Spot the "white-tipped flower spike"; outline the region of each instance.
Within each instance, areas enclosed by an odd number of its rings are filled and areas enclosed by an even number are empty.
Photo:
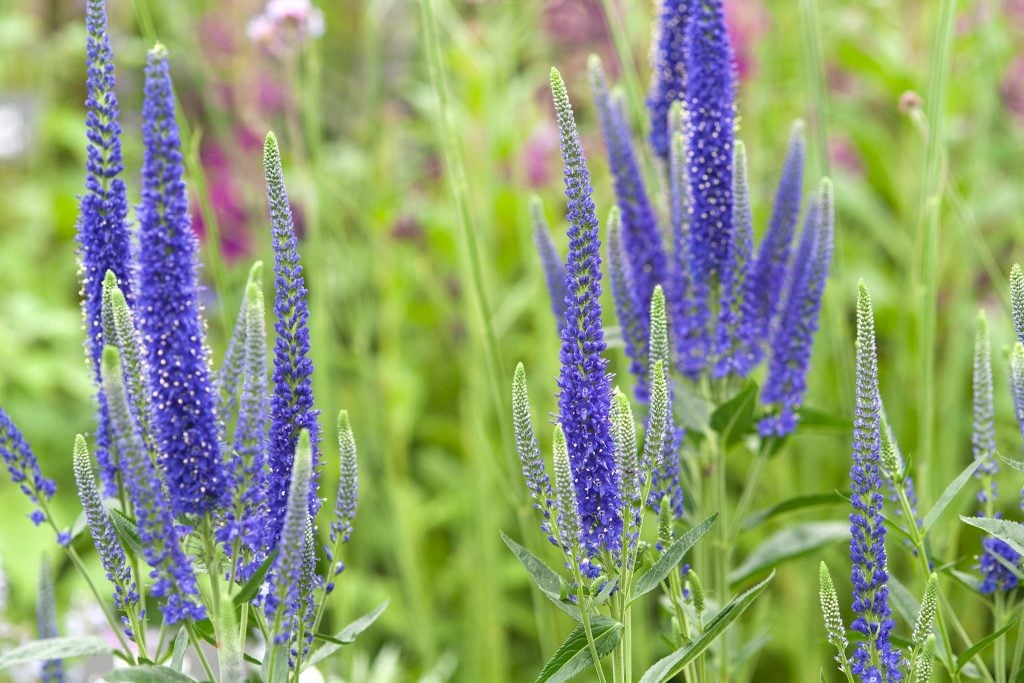
[[[1024,436],[1024,344],[1019,341],[1014,344],[1010,359],[1010,386],[1012,394],[1015,415],[1022,434]]]
[[[312,447],[308,431],[304,429],[300,431],[291,474],[284,521],[271,581],[271,590],[267,600],[267,615],[273,627],[272,635],[277,646],[289,642],[294,632],[294,625],[299,605],[299,586],[302,576],[306,529],[309,516],[307,507],[312,473]]]
[[[930,683],[934,664],[936,641],[934,635],[929,635],[925,642],[922,653],[917,662],[915,679],[914,677],[914,683]]]
[[[523,474],[534,506],[542,515],[541,528],[555,546],[559,545],[552,530],[552,492],[550,482],[535,434],[532,422],[525,369],[522,363],[518,363],[514,374],[512,403],[514,432],[517,452],[521,462]]]
[[[688,574],[688,581],[690,588],[694,608],[698,616],[702,615],[705,610],[706,604],[706,597],[703,585],[698,573],[692,568]]]
[[[923,650],[927,638],[931,636],[936,616],[938,593],[938,579],[937,574],[933,573],[929,577],[914,628],[912,638],[912,643],[915,661],[919,652]]]
[[[56,598],[52,570],[49,560],[44,555],[40,567],[37,601],[36,605],[38,636],[43,639],[57,637]],[[63,683],[64,677],[63,660],[55,659],[43,661],[40,681],[44,683]]]
[[[612,436],[615,447],[615,462],[620,474],[623,502],[628,505],[639,499],[641,494],[638,468],[637,455],[636,427],[632,410],[628,398],[617,386],[613,395],[610,415]]]
[[[667,369],[663,361],[655,361],[652,370],[650,409],[650,417],[644,443],[644,452],[642,466],[650,469],[651,473],[663,473],[665,464],[665,446],[669,436],[669,416],[671,408],[667,383]]]
[[[580,541],[580,520],[575,491],[573,484],[567,445],[564,432],[560,424],[555,427],[553,443],[553,465],[555,481],[555,494],[557,502],[557,522],[561,542],[567,554],[577,554]]]
[[[152,433],[150,423],[149,393],[147,382],[148,375],[145,358],[143,354],[144,347],[136,326],[133,314],[113,272],[108,270],[103,282],[102,295],[104,338],[120,352],[129,400],[141,434],[148,447],[153,450]]]
[[[848,645],[845,629],[840,610],[836,590],[830,573],[826,564],[822,561],[819,566],[819,594],[822,613],[828,642],[836,648],[837,652],[836,660],[840,667],[840,671],[845,671],[847,666],[846,652]]]
[[[1011,271],[1010,281],[1012,314],[1017,338],[1020,342],[1024,343],[1024,272],[1019,264],[1014,264]]]
[[[331,544],[328,548],[327,564],[330,568],[326,580],[325,592],[329,594],[334,588],[333,578],[344,570],[344,564],[337,559],[341,544],[346,543],[349,539],[353,529],[358,501],[358,465],[356,444],[347,411],[342,410],[339,414],[337,422],[337,431],[340,457],[339,464],[339,481],[335,509],[335,516],[330,528],[330,538]]]
[[[542,203],[539,197],[533,196],[530,201],[529,208],[535,243],[543,269],[551,301],[551,306],[559,331],[564,325],[565,300],[567,293],[565,282],[565,265],[554,243],[549,226],[545,217]]]
[[[673,540],[673,518],[671,504],[667,496],[661,498],[658,511],[658,541],[663,549],[667,549],[671,544]]]
[[[256,261],[250,269],[246,287],[246,298],[240,306],[224,358],[216,378],[216,383],[219,391],[218,408],[218,418],[224,426],[230,425],[238,408],[239,394],[242,387],[248,319],[248,293],[251,285],[255,284],[262,290],[262,277],[263,265],[262,261]]]
[[[996,451],[993,378],[990,337],[985,313],[979,312],[975,343],[973,374],[973,416],[972,447],[974,460],[981,462],[974,476],[982,481],[982,489],[977,496],[984,507],[983,514],[990,517],[993,513],[997,490],[994,477],[999,468]]]
[[[887,419],[883,415],[881,419],[880,436],[881,440],[880,463],[885,476],[896,485],[903,478],[903,461]]]

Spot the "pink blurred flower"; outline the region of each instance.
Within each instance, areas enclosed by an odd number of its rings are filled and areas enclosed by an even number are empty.
[[[756,63],[754,51],[757,42],[767,30],[769,22],[767,14],[762,2],[750,2],[750,0],[725,0],[724,6],[728,30],[734,47],[737,70],[740,79],[745,79],[751,76],[756,70]]]
[[[1003,101],[1009,113],[1016,123],[1024,125],[1024,54],[1018,54],[1013,59],[1005,72],[1000,86],[1000,90]]]
[[[521,164],[525,171],[527,186],[534,189],[548,187],[553,181],[554,170],[552,164],[559,146],[559,140],[557,130],[550,122],[546,121],[537,125],[526,142],[521,152]]]
[[[325,28],[323,12],[308,0],[269,0],[262,13],[252,18],[247,27],[247,36],[254,42],[264,47],[274,54],[281,56],[297,48],[306,40],[324,35]]]

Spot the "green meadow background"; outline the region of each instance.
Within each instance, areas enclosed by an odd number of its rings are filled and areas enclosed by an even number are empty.
[[[190,184],[203,226],[210,345],[218,362],[252,260],[271,261],[258,144],[269,128],[281,137],[289,188],[303,227],[302,254],[310,295],[316,398],[326,427],[340,408],[349,410],[360,452],[360,508],[331,613],[332,624],[344,623],[391,598],[382,620],[341,655],[342,668],[381,651],[398,652],[397,681],[452,668],[451,681],[530,681],[570,626],[540,598],[498,536],[501,529],[546,554],[513,452],[509,390],[516,361],[527,365],[537,421],[554,409],[559,344],[528,221],[529,196],[541,195],[561,248],[565,247],[560,160],[547,86],[550,66],[558,66],[568,84],[594,177],[600,216],[614,201],[585,69],[587,54],[597,52],[628,94],[638,139],[648,71],[652,3],[608,0],[432,0],[451,139],[445,158],[419,0],[323,1],[327,32],[289,60],[270,57],[245,38],[245,23],[260,10],[259,2],[109,0],[130,195],[138,200],[140,78],[147,48],[158,38],[170,51],[186,134]],[[808,404],[830,416],[771,461],[754,506],[847,487],[853,378],[852,305],[858,278],[866,280],[876,301],[883,399],[903,449],[914,461],[923,511],[970,460],[971,353],[977,309],[986,308],[993,328],[1001,451],[1017,457],[1022,445],[1007,398],[1005,349],[1012,338],[1006,279],[1013,260],[1024,258],[1024,1],[962,1],[944,30],[940,3],[909,0],[761,2],[727,2],[742,65],[737,134],[748,146],[756,228],[764,228],[792,120],[809,122],[808,183],[826,173],[835,179],[838,242],[813,361]],[[0,111],[19,112],[21,123],[0,117],[0,403],[22,427],[48,474],[58,479],[57,513],[70,524],[78,513],[70,466],[73,435],[92,429],[91,384],[85,367],[77,295],[74,230],[84,166],[84,28],[78,0],[0,0]],[[784,565],[771,588],[744,618],[744,640],[769,639],[744,672],[755,681],[810,681],[832,666],[817,605],[817,562],[828,560],[848,610],[848,563],[842,545]],[[31,527],[26,502],[5,477],[0,482],[0,557],[10,585],[9,621],[30,624],[40,554],[57,557],[51,533]],[[951,514],[973,512],[973,493],[963,492],[937,530],[937,555],[970,572],[978,537]],[[977,639],[991,624],[982,601],[950,584],[955,609]],[[917,594],[924,587],[898,540],[890,539],[891,569]],[[637,652],[646,662],[664,653],[653,604]],[[60,564],[58,588],[62,608],[73,608],[80,581]],[[1019,474],[1002,474],[1003,509],[1018,517]],[[338,473],[328,429],[325,495],[331,498]],[[807,511],[796,519],[845,520],[842,505]],[[737,495],[750,459],[740,453],[730,465]],[[742,536],[740,557],[774,528]],[[623,351],[608,351],[616,374],[626,375]],[[948,68],[937,45],[950,45]]]

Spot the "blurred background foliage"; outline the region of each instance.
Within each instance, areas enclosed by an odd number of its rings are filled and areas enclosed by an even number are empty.
[[[651,3],[608,0],[434,0],[454,122],[465,163],[475,256],[461,231],[437,140],[436,99],[426,67],[418,1],[348,0],[322,4],[327,32],[295,50],[273,50],[246,37],[246,23],[261,10],[258,0],[109,1],[130,193],[138,195],[140,83],[146,49],[157,38],[168,47],[185,124],[196,229],[203,235],[210,341],[218,360],[252,259],[271,259],[258,148],[266,129],[278,131],[303,236],[302,257],[309,274],[317,400],[326,426],[341,407],[349,409],[361,454],[361,504],[334,605],[335,623],[353,618],[390,596],[392,606],[356,648],[370,656],[383,647],[406,678],[454,662],[457,681],[527,681],[568,629],[540,599],[498,537],[499,528],[541,547],[512,447],[507,400],[515,361],[526,363],[537,410],[553,410],[558,341],[528,223],[527,198],[541,194],[553,225],[561,227],[561,169],[547,85],[550,65],[558,65],[568,83],[595,178],[600,215],[612,206],[611,187],[585,72],[586,56],[597,51],[614,77],[636,73],[647,84]],[[940,4],[903,0],[726,2],[740,59],[739,135],[748,146],[756,225],[764,227],[792,119],[806,118],[810,127],[809,177],[829,173],[836,179],[837,250],[812,371],[809,404],[834,417],[796,440],[771,463],[756,505],[847,487],[852,396],[852,304],[858,277],[872,288],[878,317],[883,396],[903,450],[914,458],[922,501],[931,501],[969,460],[971,350],[976,309],[988,309],[994,334],[1004,453],[1020,452],[1002,372],[1010,330],[1005,276],[1021,252],[1024,115],[1024,1],[981,0],[959,4],[946,111],[946,186],[941,217],[933,453],[918,453],[922,374],[918,306],[924,164],[929,141],[923,107]],[[73,238],[84,164],[84,30],[79,0],[0,0],[0,402],[21,425],[48,473],[60,482],[59,514],[71,524],[77,509],[70,467],[71,438],[92,428],[91,389],[83,361]],[[748,664],[756,681],[810,681],[830,659],[816,604],[816,557],[788,564],[750,615],[749,637],[769,636],[767,648]],[[38,556],[53,549],[51,534],[30,526],[24,501],[6,479],[0,482],[0,555],[9,579],[11,621],[30,622]],[[970,569],[977,538],[958,539],[959,524],[951,514],[940,553]],[[982,604],[963,591],[955,594],[958,612],[976,635],[990,623]],[[827,554],[842,595],[849,576],[842,546]],[[485,321],[468,271],[474,257],[481,264]],[[63,570],[59,590],[62,605],[72,605],[77,581]],[[638,651],[648,659],[663,650],[653,630]],[[1006,473],[1003,507],[1015,511],[1016,485]],[[834,506],[804,516],[844,520],[847,510]],[[608,26],[613,26],[631,58],[621,65]],[[894,573],[909,565],[907,554],[892,549]],[[737,492],[748,461],[741,453],[734,468]],[[625,376],[622,349],[612,349],[613,368]],[[741,554],[768,531],[746,537]],[[973,510],[966,493],[955,508]],[[646,122],[633,116],[638,138]],[[494,387],[492,361],[503,383]]]

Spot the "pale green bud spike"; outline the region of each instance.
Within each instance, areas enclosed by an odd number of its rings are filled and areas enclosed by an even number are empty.
[[[848,643],[845,632],[836,591],[831,575],[825,563],[821,562],[819,566],[819,596],[828,642],[834,646],[844,660]]]
[[[339,479],[336,508],[336,525],[332,530],[332,536],[336,542],[347,542],[353,528],[358,500],[358,459],[355,439],[347,411],[343,410],[339,412],[337,423],[337,432],[340,456]]]
[[[652,294],[650,316],[650,345],[649,360],[651,364],[660,361],[667,366],[669,359],[668,325],[664,292],[661,285],[657,285]]]
[[[1018,341],[1024,342],[1024,273],[1019,264],[1014,264],[1011,271],[1010,282],[1012,315]]]
[[[673,540],[673,522],[674,518],[670,500],[667,496],[663,496],[659,504],[658,527],[658,540],[666,550]]]
[[[672,225],[679,225],[684,235],[688,233],[689,219],[688,207],[690,203],[689,190],[689,181],[687,167],[687,138],[685,132],[686,114],[680,103],[675,103],[672,109],[671,121],[673,125],[669,162],[669,186],[671,202],[672,220]]]
[[[516,450],[521,462],[528,489],[531,496],[546,518],[550,515],[550,508],[552,496],[550,481],[548,477],[533,426],[525,369],[522,363],[518,363],[513,378],[513,422]]]
[[[246,339],[246,330],[251,293],[254,287],[262,296],[263,280],[263,261],[256,261],[250,268],[245,289],[245,294],[235,322],[225,355],[217,377],[217,384],[219,388],[218,417],[225,428],[232,422],[238,409],[239,395],[242,385],[245,359]]]
[[[580,537],[580,523],[577,503],[569,459],[567,444],[562,426],[559,424],[555,427],[553,443],[553,466],[555,478],[555,489],[558,511],[558,524],[562,542],[567,549],[574,550],[578,545]]]
[[[1010,382],[1013,399],[1015,414],[1020,425],[1024,425],[1024,345],[1019,341],[1015,343],[1010,356]]]
[[[734,144],[733,161],[733,210],[734,232],[737,237],[733,242],[734,247],[740,247],[743,251],[736,257],[736,269],[737,275],[745,274],[746,264],[751,255],[749,251],[752,245],[753,233],[753,221],[752,210],[749,195],[749,185],[747,159],[745,144],[740,140],[736,140]]]
[[[932,676],[936,646],[936,640],[934,635],[929,635],[924,644],[921,655],[916,664],[916,675],[914,679],[914,683],[930,683]]]
[[[688,577],[694,608],[699,616],[705,611],[706,605],[705,591],[702,582],[698,573],[691,568]]]
[[[310,485],[312,474],[312,450],[309,431],[301,429],[292,467],[284,520],[278,546],[279,552],[274,566],[273,589],[278,600],[274,616],[272,632],[275,637],[292,633],[291,624],[285,622],[284,617],[289,608],[288,599],[290,588],[302,582],[306,555],[306,533],[309,519],[308,506]]]
[[[881,419],[880,435],[881,439],[881,449],[880,460],[883,471],[886,477],[893,481],[901,481],[903,477],[903,473],[904,467],[901,455],[895,441],[891,427],[884,415]]]
[[[913,630],[912,641],[915,652],[923,647],[927,637],[931,635],[936,616],[938,593],[938,575],[932,572],[927,582],[919,613]]]
[[[147,384],[148,371],[142,340],[136,326],[133,312],[129,306],[121,289],[115,286],[111,294],[113,320],[116,332],[116,345],[120,352],[130,402],[144,441],[151,451],[154,450],[152,432],[150,426],[150,417],[149,394]]]
[[[638,474],[636,428],[632,411],[628,398],[619,388],[615,387],[612,400],[610,415],[611,434],[615,448],[615,462],[620,475],[623,503],[629,505],[640,497]]]
[[[665,454],[665,446],[669,433],[669,415],[670,407],[667,381],[667,373],[665,363],[660,360],[654,363],[651,370],[652,375],[650,397],[650,416],[644,444],[644,465],[652,468],[652,472],[660,470],[663,465],[662,461]]]
[[[101,303],[101,319],[103,338],[106,344],[117,344],[117,334],[114,321],[113,302],[113,292],[119,288],[116,276],[112,270],[107,270],[102,284]]]

